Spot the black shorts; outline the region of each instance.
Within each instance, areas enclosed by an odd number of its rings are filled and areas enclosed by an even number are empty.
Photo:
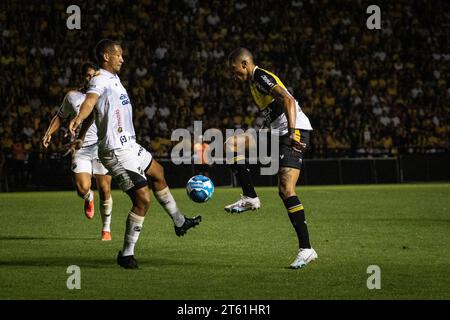
[[[279,141],[280,145],[279,151],[280,153],[279,159],[280,157],[279,167],[286,167],[300,169],[302,168],[303,157],[309,146],[310,140],[310,131],[306,130],[301,130],[300,128],[299,132],[300,138],[300,142],[306,143],[306,149],[302,152],[295,151],[291,148],[291,144],[290,135],[288,134],[281,136]]]

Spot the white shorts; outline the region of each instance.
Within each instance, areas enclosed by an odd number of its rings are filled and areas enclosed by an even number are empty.
[[[108,170],[119,186],[124,192],[136,190],[148,185],[147,182],[146,172],[150,166],[152,161],[152,156],[150,152],[134,141],[129,147],[111,150],[103,150],[99,151],[99,156],[103,164]]]
[[[95,145],[87,146],[88,147],[83,147],[75,152],[72,157],[72,164],[71,168],[74,173],[87,173],[91,175],[106,175],[108,171],[102,164],[99,159],[98,154],[98,147],[95,143]]]

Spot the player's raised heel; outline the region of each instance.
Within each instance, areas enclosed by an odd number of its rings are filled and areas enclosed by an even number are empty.
[[[259,209],[261,205],[258,197],[254,198],[246,197],[248,196],[241,195],[241,198],[237,201],[236,202],[225,207],[225,211],[232,213],[240,213],[251,210],[253,211]]]
[[[194,228],[196,226],[201,222],[202,218],[201,216],[197,216],[192,218],[185,217],[185,221],[183,225],[180,227],[175,226],[175,232],[177,236],[184,236],[186,233],[190,228]]]
[[[312,248],[308,249],[300,249],[298,254],[295,260],[294,261],[290,266],[290,268],[295,269],[299,269],[304,267],[309,263],[314,260],[318,258],[316,251]]]
[[[122,251],[119,251],[117,258],[117,261],[118,265],[126,269],[137,269],[138,267],[137,262],[133,255],[127,256],[122,256]]]
[[[85,200],[84,205],[84,210],[85,216],[89,219],[93,219],[95,211],[94,207],[94,193],[92,190],[92,199],[91,201],[87,200]]]

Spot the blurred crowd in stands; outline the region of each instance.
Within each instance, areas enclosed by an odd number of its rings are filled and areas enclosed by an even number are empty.
[[[81,11],[81,30],[69,30],[66,25],[68,1],[43,0],[24,5],[21,1],[2,1],[0,13],[0,64],[2,105],[0,109],[0,162],[26,173],[24,166],[43,157],[59,157],[64,140],[65,128],[54,138],[50,150],[42,153],[40,140],[67,91],[78,86],[80,63],[93,59],[93,49],[97,41],[105,37],[118,40],[123,44],[125,61],[120,77],[131,98],[138,141],[150,149],[156,157],[167,157],[172,146],[171,131],[177,128],[192,128],[194,120],[203,120],[203,128],[244,128],[261,126],[264,120],[240,83],[233,82],[227,69],[227,55],[235,47],[244,46],[254,52],[256,64],[277,74],[300,103],[315,129],[309,157],[366,156],[448,152],[450,125],[450,51],[449,47],[450,5],[446,0],[424,1],[385,1],[381,6],[381,30],[367,30],[367,1],[296,0],[278,1],[215,0],[211,1],[188,0],[130,1],[121,0],[86,2],[79,3]]]

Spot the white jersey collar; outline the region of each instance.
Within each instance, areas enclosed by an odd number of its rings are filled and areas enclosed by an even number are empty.
[[[252,72],[252,82],[254,78],[254,74],[256,70],[258,67],[259,66],[255,66],[255,67]]]
[[[113,74],[110,72],[102,68],[100,68],[100,71],[105,73],[107,75],[111,76],[115,78],[117,77],[117,74]]]

